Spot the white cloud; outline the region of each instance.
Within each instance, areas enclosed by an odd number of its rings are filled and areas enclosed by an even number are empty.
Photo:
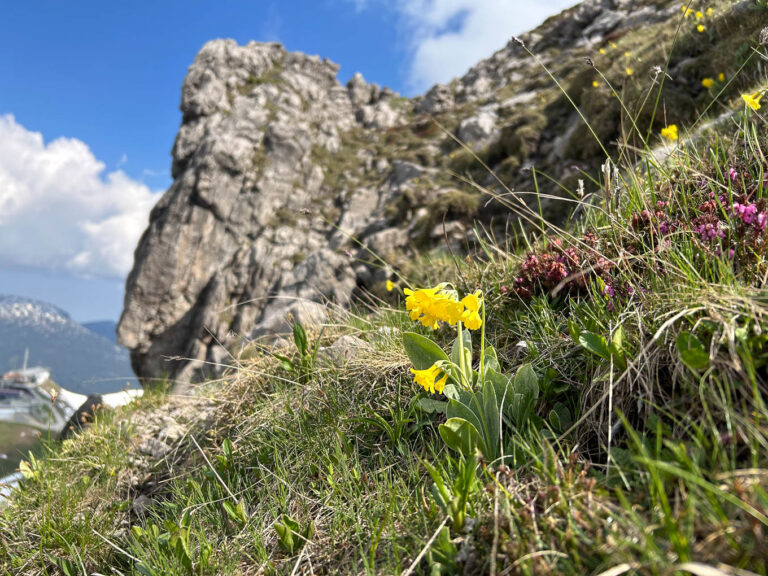
[[[105,164],[96,159],[86,144],[76,139],[60,138],[46,144],[40,133],[32,132],[16,122],[12,115],[0,116],[0,264],[55,270],[66,270],[80,275],[120,278],[125,276],[132,266],[134,248],[148,221],[148,212],[161,195],[142,183],[131,179],[121,169],[105,174]]]
[[[404,35],[410,58],[407,75],[408,88],[417,92],[423,92],[435,83],[444,83],[462,74],[479,61],[492,55],[495,51],[504,47],[511,37],[533,28],[549,16],[575,4],[578,0],[397,0],[390,2],[382,0],[399,13],[401,30]],[[353,2],[357,10],[374,0],[346,0]]]

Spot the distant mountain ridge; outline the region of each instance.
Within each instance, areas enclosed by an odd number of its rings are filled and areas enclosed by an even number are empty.
[[[82,326],[95,333],[105,338],[114,344],[118,343],[116,333],[117,323],[110,320],[104,320],[102,321],[94,321],[81,323]]]
[[[12,295],[0,295],[0,373],[23,366],[25,350],[29,350],[28,364],[44,366],[51,370],[54,381],[72,391],[86,394],[111,392],[123,388],[128,381],[136,383],[130,365],[128,351],[118,346],[107,337],[108,322],[89,323],[90,328],[73,321],[68,313],[49,303]]]

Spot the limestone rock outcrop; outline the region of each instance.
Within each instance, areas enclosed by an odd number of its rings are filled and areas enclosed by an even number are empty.
[[[182,123],[172,151],[173,184],[154,208],[127,281],[124,311],[118,329],[119,341],[130,349],[133,368],[141,379],[170,378],[180,391],[189,383],[222,373],[241,340],[285,330],[291,317],[307,323],[325,319],[327,301],[344,306],[360,294],[382,284],[388,274],[378,263],[371,265],[370,250],[393,263],[414,246],[429,246],[446,240],[465,245],[474,217],[503,227],[516,214],[451,176],[456,173],[485,187],[490,194],[532,189],[531,167],[550,176],[542,191],[557,194],[560,184],[574,188],[576,180],[605,161],[601,150],[580,118],[582,113],[612,154],[622,129],[620,104],[607,87],[592,85],[600,79],[585,56],[631,98],[651,86],[667,58],[662,46],[673,37],[680,4],[666,0],[587,0],[516,39],[451,83],[435,86],[423,96],[408,100],[355,74],[345,87],[337,80],[338,66],[319,57],[288,52],[280,45],[213,40],[201,48],[182,85]],[[685,76],[692,57],[705,68],[715,51],[724,52],[737,33],[746,37],[767,23],[764,11],[739,20],[721,10],[707,25],[716,40],[704,42],[693,33],[684,36],[685,56],[672,57],[663,96],[664,109],[681,125],[706,98],[699,79]],[[571,205],[549,201],[544,208],[555,217]],[[558,78],[580,112],[551,81],[544,66]],[[477,154],[494,173],[490,173],[475,160]],[[734,14],[749,2],[732,3]],[[630,79],[624,72],[630,65],[637,71]],[[650,119],[650,112],[641,110],[640,121]]]

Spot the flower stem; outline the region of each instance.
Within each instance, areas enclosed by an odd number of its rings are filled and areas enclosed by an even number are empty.
[[[486,320],[485,313],[485,306],[484,293],[481,301],[482,315],[481,335],[480,364],[480,380],[481,386],[485,386],[484,358],[485,344],[485,330],[486,326],[485,324]]]

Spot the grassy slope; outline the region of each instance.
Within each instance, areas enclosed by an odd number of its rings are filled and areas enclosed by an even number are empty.
[[[448,451],[436,431],[441,417],[414,409],[414,400],[425,396],[412,382],[398,333],[415,329],[394,295],[371,311],[340,317],[333,328],[309,338],[325,347],[347,334],[363,341],[345,360],[323,351],[315,363],[297,359],[290,370],[255,346],[231,375],[200,390],[200,399],[167,399],[153,394],[136,407],[101,415],[94,427],[52,449],[46,459],[33,463],[30,477],[0,516],[0,572],[11,574],[243,574],[402,573],[425,551],[414,573],[579,574],[768,573],[768,428],[767,317],[765,233],[733,216],[733,203],[751,203],[765,212],[766,120],[752,111],[729,116],[720,124],[699,134],[661,164],[649,153],[626,150],[631,160],[607,188],[602,175],[584,186],[589,197],[576,201],[581,217],[564,230],[553,227],[514,199],[497,198],[541,234],[522,235],[503,247],[480,242],[469,259],[454,262],[443,254],[424,260],[419,283],[452,280],[462,294],[479,287],[486,293],[489,341],[498,349],[504,373],[513,374],[523,362],[532,362],[541,386],[535,426],[505,430],[505,464],[481,462],[468,500],[468,526],[457,531],[434,499],[426,463],[436,467],[449,484],[457,478],[457,455]],[[192,405],[178,417],[186,432],[164,458],[151,458],[142,452],[150,422],[186,402]],[[589,339],[614,339],[621,325],[624,341],[603,357]],[[699,228],[709,222],[723,230],[723,238],[703,241]],[[280,525],[295,522],[293,544],[280,537]],[[134,504],[140,495],[151,495],[151,506],[142,512]],[[436,336],[448,345],[454,334],[444,326]],[[552,272],[559,262],[567,269],[565,281]],[[628,130],[625,141],[644,148]],[[633,169],[640,160],[649,170]]]

